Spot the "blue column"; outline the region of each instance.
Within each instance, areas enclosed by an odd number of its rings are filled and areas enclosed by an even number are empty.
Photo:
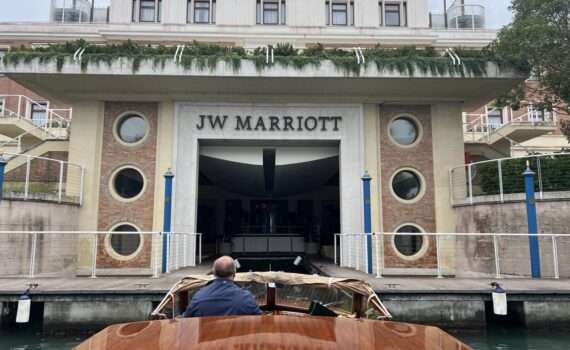
[[[169,241],[169,234],[171,231],[172,197],[172,187],[174,175],[170,169],[164,174],[165,184],[164,213],[163,218],[163,238],[162,261],[162,273],[166,273],[168,270],[168,263]]]
[[[4,175],[5,167],[7,163],[5,159],[0,154],[0,200],[2,199],[3,189]]]
[[[531,170],[528,161],[527,163],[527,168],[523,174],[525,186],[526,198],[527,217],[529,238],[529,244],[531,263],[531,272],[533,278],[541,278],[540,259],[539,246],[537,234],[538,234],[537,219],[534,182],[535,173]]]
[[[370,185],[371,177],[366,170],[362,178],[363,191],[364,211],[364,233],[366,234],[367,262],[367,272],[372,273],[372,241],[371,230],[372,232],[371,223],[371,211],[370,196],[371,198],[370,189]]]

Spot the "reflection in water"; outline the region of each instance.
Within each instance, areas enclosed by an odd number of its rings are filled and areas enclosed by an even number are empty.
[[[475,350],[566,350],[570,349],[570,332],[566,331],[532,331],[522,328],[511,328],[509,329],[490,329],[486,331],[449,331],[450,333],[471,346]]]

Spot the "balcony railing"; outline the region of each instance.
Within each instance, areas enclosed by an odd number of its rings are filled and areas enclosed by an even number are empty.
[[[110,267],[106,259],[101,259],[102,251],[106,252],[109,248],[110,232],[60,231],[0,231],[0,254],[3,258],[0,267],[0,277],[19,277],[30,278],[53,277],[69,277],[82,276],[94,278],[103,275],[118,275],[132,273],[134,268]],[[168,233],[169,241],[167,273],[183,268],[200,264],[202,259],[202,238],[200,233]],[[114,235],[128,236],[136,235],[140,237],[139,244],[140,250],[137,256],[142,256],[136,268],[142,274],[159,277],[162,269],[163,251],[162,247],[164,235],[160,232],[111,232]]]
[[[518,117],[513,117],[513,112],[510,108],[505,116],[501,115],[501,121],[490,117],[490,113],[497,110],[495,109],[488,110],[486,113],[476,114],[463,113],[463,125],[465,137],[465,141],[472,142],[486,142],[493,133],[500,132],[500,129],[508,125],[531,126],[549,126],[553,127],[557,125],[558,117],[555,112],[540,110],[529,107],[526,113]]]
[[[353,234],[336,234],[334,241],[334,262],[342,267],[352,268],[367,273],[368,262],[367,249],[367,238],[370,237],[372,254],[371,258],[373,274],[379,278],[387,274],[396,265],[401,267],[395,269],[395,274],[401,274],[407,263],[412,270],[418,266],[402,259],[400,264],[394,262],[400,254],[395,243],[396,237],[415,239],[425,246],[435,247],[432,263],[423,263],[431,266],[433,276],[442,277],[452,276],[460,278],[531,278],[531,270],[528,233],[408,233],[376,232],[372,234],[357,233]],[[549,279],[570,278],[570,255],[558,253],[570,250],[570,234],[551,234],[541,233],[536,236],[539,243],[539,253],[541,257],[541,278]],[[431,260],[424,255],[424,259]]]
[[[450,169],[451,201],[453,205],[470,205],[478,203],[499,203],[511,201],[521,201],[525,199],[524,180],[522,174],[525,170],[528,162],[531,168],[536,174],[534,182],[538,200],[549,199],[570,199],[570,153],[549,153],[551,154],[536,155],[521,157],[497,159],[467,164]]]
[[[66,140],[68,137],[68,132],[72,117],[72,108],[60,109],[49,108],[49,103],[36,101],[24,95],[0,95],[0,121],[11,123],[23,122],[24,124],[19,126],[22,132],[15,136],[9,136],[5,135],[0,141],[0,152],[22,153],[31,148],[46,140]],[[38,139],[41,141],[33,143],[28,140]]]
[[[462,5],[456,1],[450,6],[445,14],[437,13],[429,13],[431,28],[438,29],[467,30],[472,30],[472,31],[484,29],[486,28],[485,19],[485,7],[481,5],[469,4]]]
[[[43,130],[48,133],[53,132],[57,135],[56,129],[67,129],[71,123],[72,117],[72,108],[59,109],[49,108],[47,101],[37,101],[24,95],[18,95],[0,94],[0,118],[7,118],[23,120]],[[58,138],[55,134],[54,137]]]
[[[52,0],[51,5],[51,14],[50,19],[52,23],[70,24],[85,23],[108,23],[110,14],[110,0]]]
[[[85,170],[82,166],[68,162],[63,160],[4,152],[2,156],[8,160],[7,168],[12,165],[13,168],[5,171],[2,193],[2,198],[7,199],[34,200],[50,201],[61,203],[69,203],[81,205],[83,200],[84,175]]]

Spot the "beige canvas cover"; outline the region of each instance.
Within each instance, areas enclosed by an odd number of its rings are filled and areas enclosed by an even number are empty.
[[[369,284],[361,280],[349,278],[336,278],[313,275],[279,272],[247,272],[236,274],[234,281],[240,283],[257,283],[261,284],[274,283],[291,286],[298,285],[339,289],[348,293],[357,294],[364,296],[370,306],[380,313],[382,319],[390,319],[392,316]],[[211,280],[215,278],[213,275],[190,275],[185,277],[174,285],[152,313],[151,316],[160,316],[168,304],[173,302],[175,295],[180,292],[192,290],[203,287]]]

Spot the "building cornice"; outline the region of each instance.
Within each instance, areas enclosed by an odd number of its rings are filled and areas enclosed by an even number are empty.
[[[241,26],[199,25],[138,24],[69,25],[28,23],[30,24],[0,24],[0,43],[37,42],[53,42],[81,38],[92,41],[105,42],[130,39],[132,40],[164,43],[196,40],[214,42],[234,43],[238,45],[255,47],[267,43],[289,42],[300,47],[308,43],[360,45],[364,46],[381,44],[386,45],[410,45],[444,47],[456,46],[480,48],[489,44],[496,36],[496,31],[459,31],[405,28],[339,28],[335,27]]]

